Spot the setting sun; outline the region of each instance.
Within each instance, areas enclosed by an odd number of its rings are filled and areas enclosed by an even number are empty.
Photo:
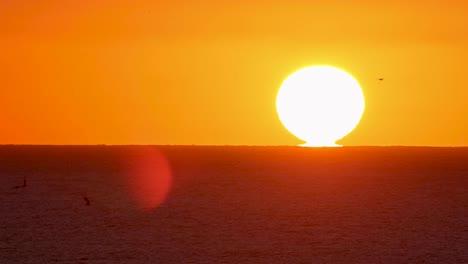
[[[8,263],[192,263],[328,263],[427,263],[468,263],[468,77],[468,0],[432,1],[256,0],[244,1],[192,0],[0,0],[0,204],[0,263]]]
[[[279,117],[284,126],[293,134],[300,139],[306,141],[305,146],[336,146],[335,141],[342,138],[354,129],[359,122],[364,110],[364,98],[358,82],[349,74],[339,69],[327,66],[315,66],[302,69],[290,75],[283,83],[278,93],[276,104]]]

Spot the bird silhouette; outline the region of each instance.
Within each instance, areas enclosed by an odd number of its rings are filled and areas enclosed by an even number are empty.
[[[23,188],[27,187],[26,175],[23,180],[23,185],[16,186],[11,189],[14,189]]]
[[[84,200],[86,204],[86,206],[90,206],[91,204],[89,199],[87,198],[89,197],[83,197]]]
[[[384,80],[384,78],[380,78],[377,80],[382,81]]]

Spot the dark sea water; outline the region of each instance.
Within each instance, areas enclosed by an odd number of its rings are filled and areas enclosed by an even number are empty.
[[[0,151],[0,263],[341,263],[468,263],[468,148],[373,147],[313,148],[289,147],[207,147],[185,146],[142,147],[90,146],[1,146]],[[23,184],[23,177],[27,178],[27,187],[11,188]],[[87,207],[82,197],[88,197],[92,204]]]

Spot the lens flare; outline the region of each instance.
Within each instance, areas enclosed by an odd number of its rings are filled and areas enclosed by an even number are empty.
[[[146,210],[152,210],[159,207],[166,199],[172,184],[172,178],[170,165],[163,153],[155,148],[151,148],[139,148],[131,152],[130,156],[125,160],[126,168],[125,177],[129,191],[137,205]]]

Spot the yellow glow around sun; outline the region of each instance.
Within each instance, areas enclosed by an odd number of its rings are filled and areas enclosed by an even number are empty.
[[[339,69],[328,66],[315,66],[302,69],[290,75],[283,83],[277,95],[276,105],[279,118],[285,127],[293,134],[300,139],[306,141],[305,146],[336,146],[335,141],[340,139],[353,130],[359,122],[364,110],[364,97],[358,82],[349,74]]]

